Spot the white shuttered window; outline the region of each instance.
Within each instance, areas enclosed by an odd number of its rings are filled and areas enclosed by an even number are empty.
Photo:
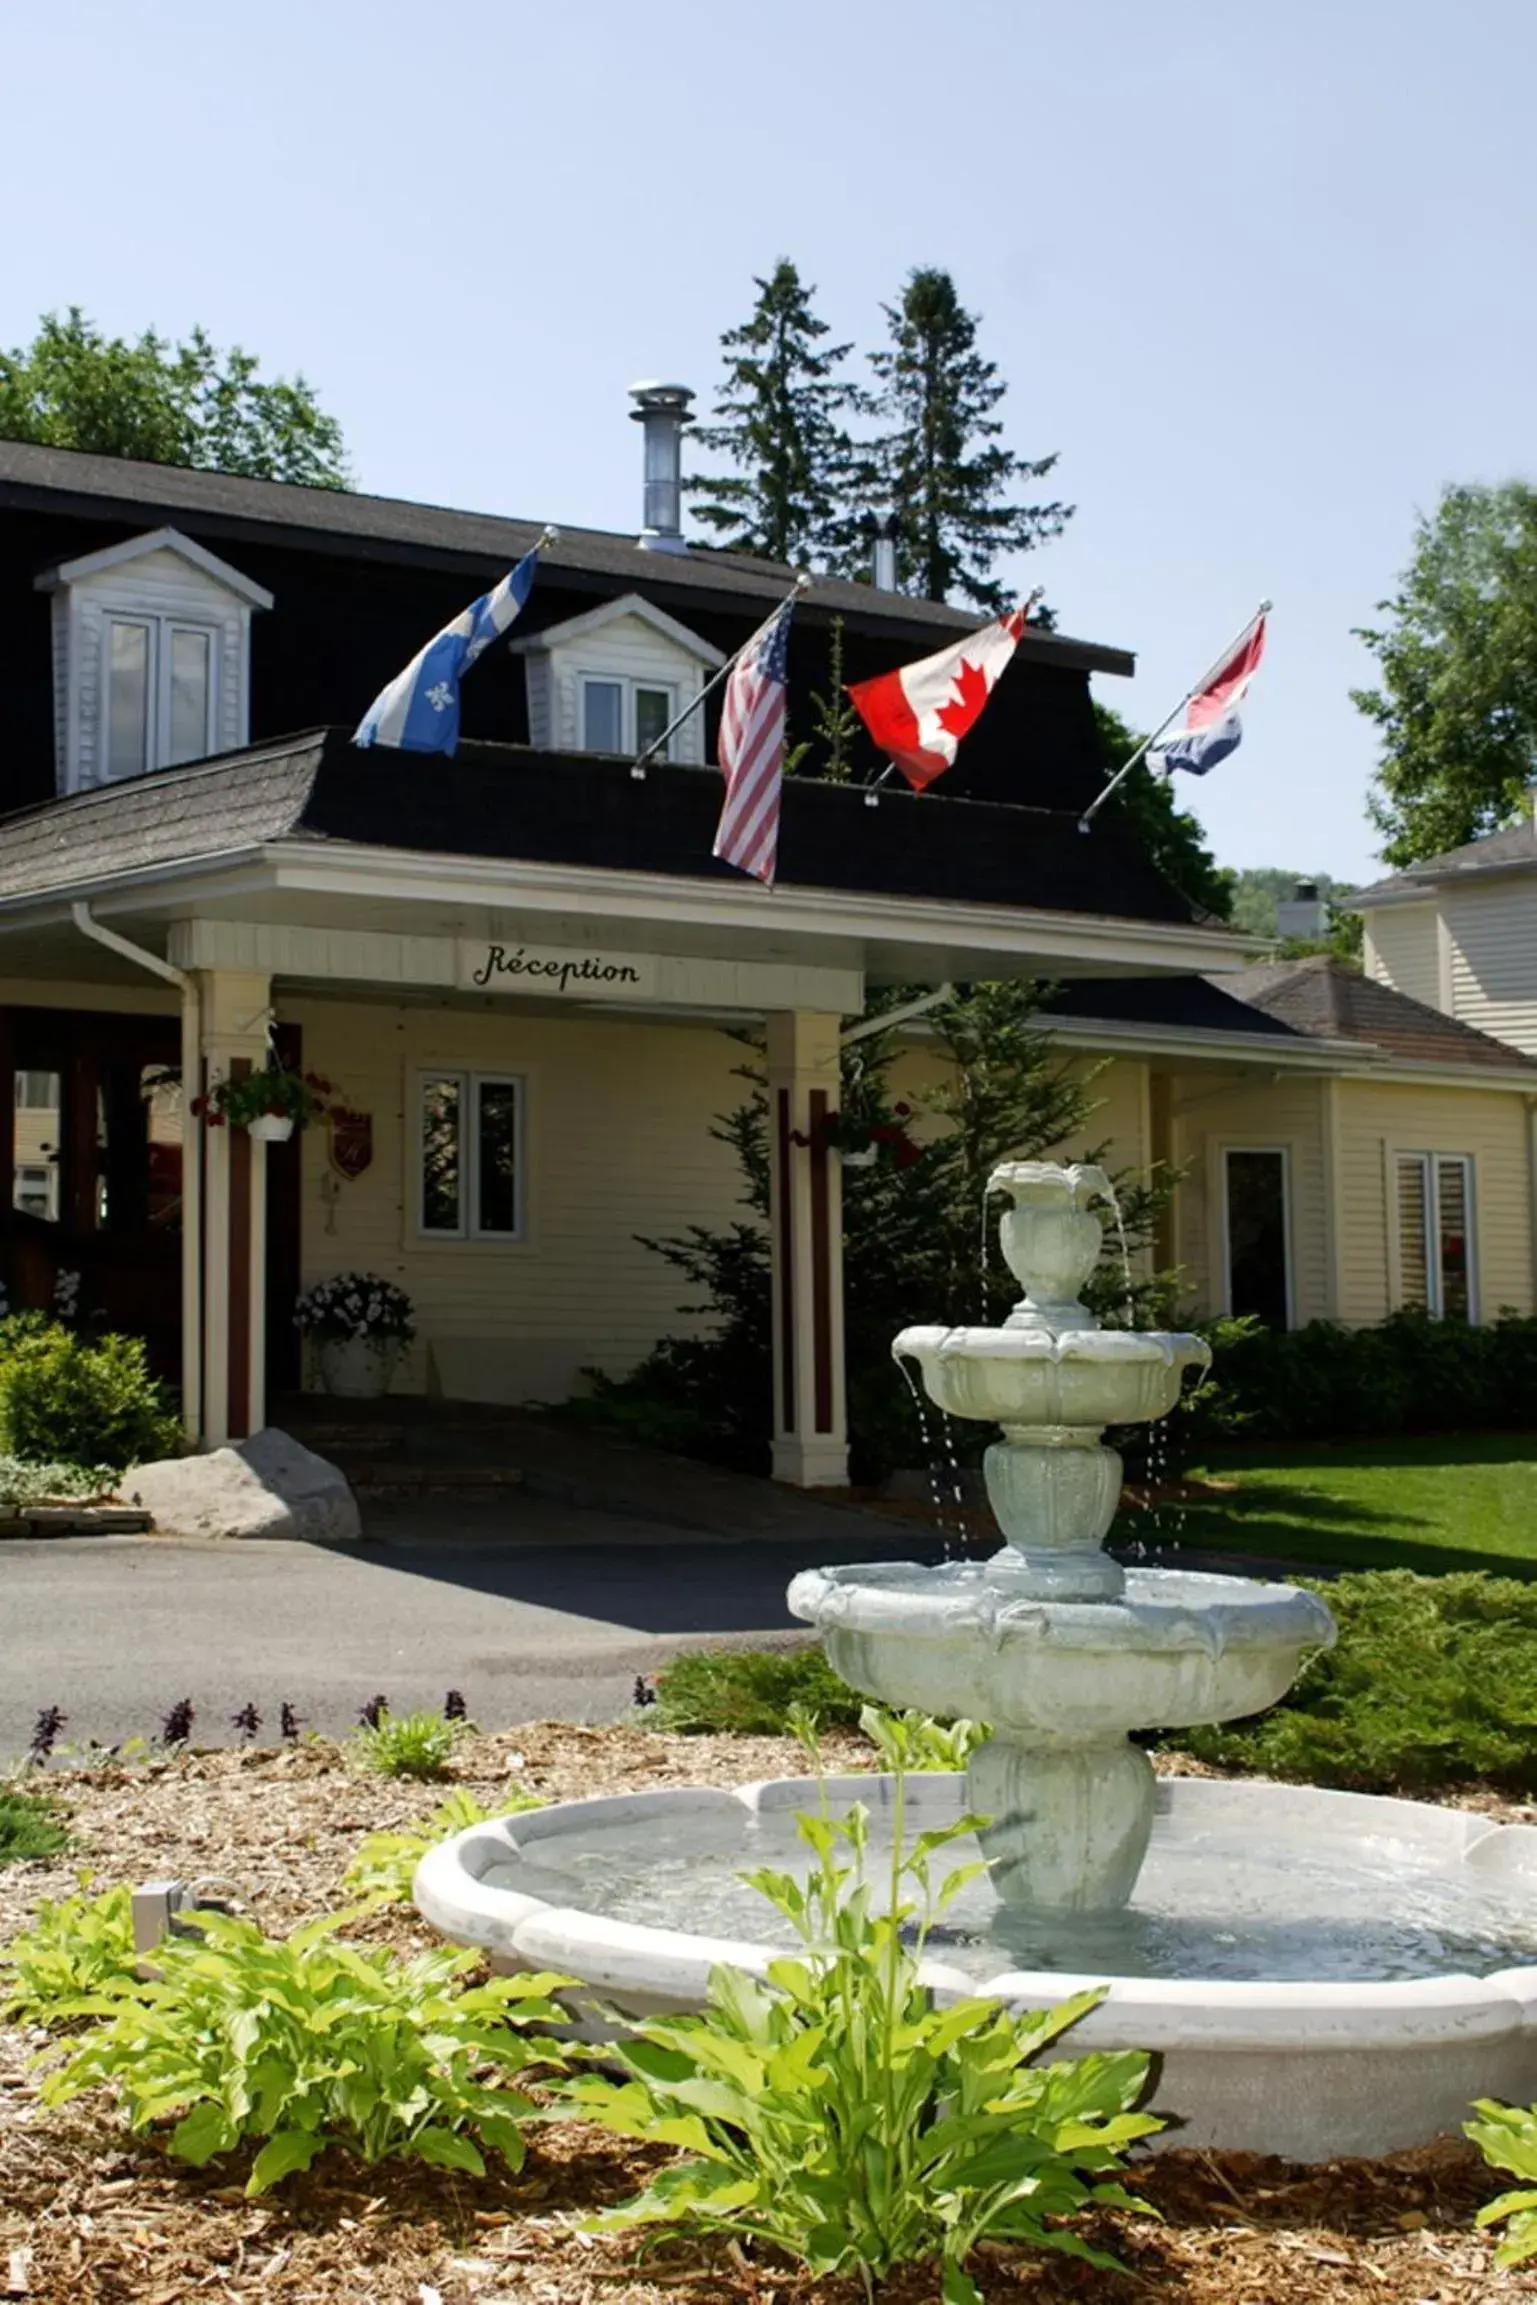
[[[1436,1317],[1476,1321],[1478,1317],[1475,1282],[1473,1164],[1470,1156],[1429,1153],[1401,1153],[1396,1157],[1399,1282],[1399,1304],[1403,1309],[1422,1310]]]

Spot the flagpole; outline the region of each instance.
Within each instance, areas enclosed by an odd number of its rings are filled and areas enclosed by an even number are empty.
[[[814,581],[809,571],[802,570],[798,575],[790,591],[771,613],[722,664],[698,693],[636,758],[631,766],[630,775],[637,780],[644,780],[649,762],[664,749],[672,737],[706,701],[711,694],[728,676],[738,661],[756,642],[788,602],[795,600]]]
[[[889,760],[886,766],[874,780],[864,788],[864,802],[867,807],[878,807],[878,794],[880,789],[897,770],[897,763]],[[1023,603],[1022,616],[1027,620],[1033,608],[1044,597],[1045,587],[1040,585],[1032,591]],[[989,628],[985,627],[978,628],[984,631]]]
[[[1266,598],[1205,671],[1183,694],[1174,708],[1142,742],[1086,810],[1079,822],[1079,833],[1088,833],[1094,817],[1132,770],[1178,717],[1192,697],[1200,694],[1236,651],[1243,639],[1273,607],[1273,602]]]

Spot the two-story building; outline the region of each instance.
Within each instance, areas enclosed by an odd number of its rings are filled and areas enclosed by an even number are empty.
[[[1531,1298],[1532,1059],[1382,988],[1370,1013],[1330,975],[1243,974],[1247,941],[1193,914],[1111,803],[1086,836],[1078,823],[1101,778],[1088,681],[1133,669],[1125,652],[1031,627],[953,771],[923,795],[799,775],[786,784],[778,885],[766,890],[710,856],[721,795],[713,699],[639,775],[633,763],[789,589],[791,571],[682,542],[675,461],[650,424],[646,525],[636,534],[567,530],[547,549],[525,613],[464,683],[464,740],[453,759],[353,747],[360,712],[427,638],[532,545],[536,523],[0,443],[0,614],[11,704],[0,771],[0,1123],[12,1133],[0,1256],[9,1302],[46,1304],[73,1273],[89,1313],[142,1332],[180,1387],[189,1434],[213,1441],[260,1425],[268,1392],[300,1375],[291,1310],[300,1285],[337,1270],[376,1270],[408,1289],[421,1330],[402,1384],[456,1398],[509,1402],[565,1395],[589,1365],[622,1371],[679,1320],[674,1277],[639,1239],[739,1216],[737,1167],[710,1123],[736,1100],[741,1027],[764,1038],[770,1103],[776,1472],[804,1484],[844,1477],[840,1166],[822,1122],[837,1107],[839,1042],[874,989],[1011,976],[1057,982],[1056,1032],[1098,1070],[1096,1132],[1128,1168],[1168,1158],[1186,1170],[1166,1242],[1202,1307],[1370,1320],[1400,1301],[1481,1317]],[[790,657],[791,737],[808,736],[837,618],[850,680],[928,653],[974,620],[870,585],[817,579],[797,605]],[[275,1047],[331,1081],[350,1118],[277,1147],[188,1121],[191,1096]],[[1457,1148],[1466,1153],[1462,1295],[1445,1262],[1422,1297],[1402,1218],[1401,1154],[1428,1160],[1425,1210],[1451,1208]]]

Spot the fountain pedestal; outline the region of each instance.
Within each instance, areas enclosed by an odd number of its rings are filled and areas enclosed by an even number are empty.
[[[1120,1736],[1093,1743],[1071,1743],[1007,1733],[996,1733],[973,1753],[967,1769],[967,1804],[978,1817],[990,1820],[977,1833],[996,1890],[1004,1902],[1043,1913],[1092,1915],[1117,1910],[1128,1902],[1147,1852],[1154,1819],[1155,1776],[1146,1753]]]
[[[1019,1162],[996,1170],[988,1188],[1010,1196],[999,1231],[1005,1258],[1025,1293],[1002,1328],[910,1328],[894,1340],[895,1357],[918,1364],[927,1393],[948,1414],[997,1422],[1004,1430],[985,1455],[986,1490],[1007,1545],[987,1564],[900,1565],[808,1571],[790,1586],[790,1608],[820,1629],[832,1664],[852,1685],[888,1704],[986,1720],[994,1733],[969,1764],[968,1789],[994,1885],[1004,1902],[1046,1914],[1107,1915],[1129,1901],[1147,1850],[1155,1805],[1152,1767],[1128,1732],[1239,1717],[1265,1709],[1287,1690],[1307,1650],[1333,1641],[1333,1623],[1320,1601],[1291,1587],[1165,1571],[1126,1572],[1102,1550],[1120,1498],[1121,1459],[1101,1441],[1105,1427],[1158,1419],[1176,1405],[1185,1369],[1210,1361],[1205,1340],[1186,1334],[1103,1330],[1077,1295],[1101,1254],[1104,1233],[1092,1204],[1111,1195],[1102,1170]]]

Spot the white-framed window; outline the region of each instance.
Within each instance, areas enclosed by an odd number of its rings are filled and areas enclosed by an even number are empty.
[[[168,618],[113,613],[103,619],[104,768],[108,780],[136,777],[150,770],[198,760],[216,749],[216,628]]]
[[[60,1102],[61,1092],[60,1076],[53,1071],[19,1070],[15,1073],[14,1100],[18,1111],[56,1112]]]
[[[579,675],[581,746],[582,750],[637,755],[661,736],[679,711],[677,686],[661,681],[594,672]],[[656,756],[664,760],[670,756],[670,746]]]
[[[13,1207],[18,1211],[46,1221],[57,1222],[59,1179],[57,1166],[40,1163],[16,1163],[13,1174]]]
[[[520,1076],[449,1067],[424,1069],[417,1075],[415,1103],[416,1161],[415,1231],[424,1239],[522,1240],[524,1232],[524,1082]]]
[[[1398,1302],[1401,1309],[1426,1311],[1433,1317],[1478,1321],[1474,1164],[1471,1155],[1400,1151],[1393,1157],[1397,1197]]]
[[[1286,1147],[1229,1145],[1223,1148],[1222,1183],[1223,1188],[1222,1235],[1224,1310],[1233,1315],[1253,1315],[1275,1329],[1289,1328],[1294,1322],[1290,1225],[1289,1157]]]

